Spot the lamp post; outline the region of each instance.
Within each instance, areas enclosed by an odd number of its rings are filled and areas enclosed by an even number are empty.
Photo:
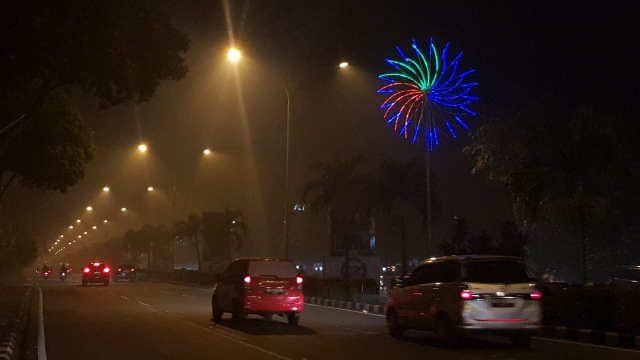
[[[286,135],[285,158],[285,170],[284,193],[284,222],[285,258],[289,258],[289,200],[288,196],[289,190],[289,177],[290,141],[290,133],[291,115],[290,111],[291,103],[291,95],[292,93],[283,78],[280,76],[280,80],[285,91],[287,101],[286,110]],[[235,48],[230,48],[227,53],[227,57],[231,62],[236,63],[241,59],[241,52]],[[338,68],[345,68],[349,66],[349,62],[343,61],[338,64]],[[326,68],[327,67],[322,67],[307,72],[302,75],[305,76],[315,72]],[[295,87],[291,89],[295,91]]]

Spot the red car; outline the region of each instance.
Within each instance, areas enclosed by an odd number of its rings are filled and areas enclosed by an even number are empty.
[[[82,285],[85,286],[89,283],[101,283],[106,286],[109,285],[109,281],[111,273],[111,270],[108,265],[100,262],[95,262],[87,264],[83,269],[82,276]]]
[[[257,314],[262,316],[266,319],[271,319],[273,314],[285,316],[290,324],[294,325],[298,323],[304,304],[304,296],[302,290],[303,278],[299,276],[293,263],[290,259],[268,258],[245,258],[233,261],[222,274],[218,276],[218,282],[215,286],[212,297],[212,307],[213,321],[220,320],[224,312],[231,313],[234,318],[242,318],[249,314]]]

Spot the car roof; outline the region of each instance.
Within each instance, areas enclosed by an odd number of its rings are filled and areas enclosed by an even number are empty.
[[[469,254],[471,255],[451,255],[438,257],[434,257],[423,260],[420,264],[421,265],[436,262],[447,260],[461,261],[472,260],[504,260],[521,261],[522,259],[521,257],[513,256],[491,255]]]

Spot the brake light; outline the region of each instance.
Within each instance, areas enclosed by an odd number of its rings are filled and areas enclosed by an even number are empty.
[[[296,278],[296,283],[298,284],[302,284],[303,282],[303,278],[299,276],[297,277]]]
[[[246,284],[250,284],[251,282],[251,277],[249,276],[245,276],[244,279],[244,283]]]
[[[533,293],[529,293],[531,294],[529,295],[531,299],[541,299],[542,295],[541,292],[531,292]]]
[[[122,269],[120,268],[118,268],[118,271],[122,271]]]
[[[103,270],[104,273],[109,273],[110,271],[109,267],[105,267]]]
[[[131,271],[134,272],[135,270],[136,269],[132,268]]]
[[[466,300],[471,300],[473,297],[472,293],[468,291],[464,290],[466,291],[462,291],[460,294],[461,299]]]
[[[85,268],[84,268],[83,272],[85,273],[89,273],[90,271],[91,270],[87,267]]]

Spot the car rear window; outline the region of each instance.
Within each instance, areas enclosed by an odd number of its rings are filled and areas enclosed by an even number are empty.
[[[297,272],[292,262],[278,261],[253,261],[249,263],[248,269],[248,273],[250,276],[261,277],[275,277],[279,279],[286,278],[293,278],[297,276]]]
[[[492,260],[483,260],[481,261],[470,261],[466,263],[466,281],[480,283],[494,283],[507,284],[531,282],[532,278],[526,269],[524,265],[516,261]]]

